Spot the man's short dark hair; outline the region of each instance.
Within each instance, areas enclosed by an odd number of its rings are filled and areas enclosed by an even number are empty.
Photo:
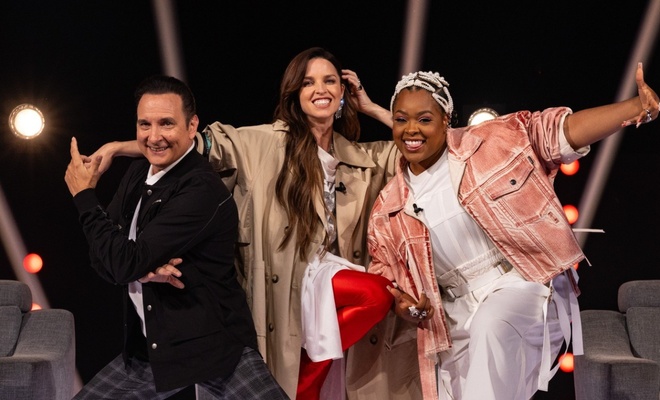
[[[182,100],[183,111],[186,117],[186,123],[189,123],[192,118],[196,113],[196,104],[194,96],[187,84],[180,80],[171,76],[159,75],[154,75],[145,79],[140,83],[135,92],[136,107],[144,94],[151,94],[155,95],[172,93],[180,96]]]

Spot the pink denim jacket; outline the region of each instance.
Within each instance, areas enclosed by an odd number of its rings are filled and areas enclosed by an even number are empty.
[[[505,257],[527,280],[544,283],[585,258],[566,218],[561,205],[553,189],[553,182],[560,164],[559,134],[563,134],[562,123],[571,110],[567,108],[552,108],[541,112],[522,111],[471,127],[448,130],[447,137],[449,170],[459,202],[487,234]],[[451,345],[433,265],[431,244],[428,229],[412,212],[412,201],[401,170],[408,165],[402,157],[396,177],[383,188],[373,208],[368,229],[368,247],[372,259],[368,272],[382,275],[398,284],[401,289],[417,298],[423,290],[431,300],[436,312],[432,320],[421,322],[417,330],[418,357],[424,399],[437,399],[437,387],[434,368],[438,352],[446,350]],[[573,284],[574,289],[578,295],[577,285]]]

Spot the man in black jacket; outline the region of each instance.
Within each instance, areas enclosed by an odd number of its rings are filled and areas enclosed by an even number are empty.
[[[256,334],[244,293],[236,279],[234,256],[238,219],[235,202],[225,186],[206,160],[194,150],[194,139],[199,122],[195,109],[195,99],[186,84],[172,77],[154,76],[144,81],[136,91],[137,113],[137,141],[146,159],[136,161],[131,164],[107,210],[100,205],[94,190],[99,177],[98,168],[101,159],[90,160],[79,154],[75,137],[71,143],[71,160],[64,179],[74,199],[89,246],[92,266],[106,281],[125,286],[125,345],[122,353],[95,376],[77,395],[76,399],[122,398],[165,399],[185,387],[198,383],[220,399],[278,399],[287,398],[268,370],[257,350]],[[185,260],[175,268],[166,264],[175,257]]]

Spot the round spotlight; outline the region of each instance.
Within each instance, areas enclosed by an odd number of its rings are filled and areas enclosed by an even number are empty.
[[[500,115],[494,109],[490,108],[480,108],[471,114],[468,120],[468,124],[469,126],[473,125],[477,125],[485,121],[494,119]]]
[[[44,130],[45,122],[42,112],[36,107],[29,104],[22,104],[14,108],[9,117],[9,124],[11,129],[15,135],[23,139],[32,139],[39,135]]]

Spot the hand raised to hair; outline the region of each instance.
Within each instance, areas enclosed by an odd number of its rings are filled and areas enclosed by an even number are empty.
[[[357,99],[358,111],[363,113],[381,122],[391,128],[392,126],[392,117],[390,111],[373,102],[368,96],[357,75],[354,71],[347,69],[342,69],[342,79],[346,80],[349,84],[349,88],[346,89],[345,96],[352,96]]]
[[[181,258],[173,258],[166,264],[149,273],[138,280],[141,283],[153,282],[158,283],[168,283],[176,288],[183,289],[185,286],[182,281],[177,278],[182,277],[182,272],[175,266],[181,264],[182,260]]]
[[[342,69],[342,79],[346,80],[349,84],[349,88],[346,88],[347,92],[358,100],[359,111],[363,112],[363,108],[365,107],[369,108],[373,103],[367,95],[358,77],[356,72],[348,69]]]
[[[425,293],[421,293],[419,301],[416,300],[411,296],[398,288],[392,287],[387,287],[394,297],[394,311],[397,316],[409,322],[418,323],[431,318],[434,313],[434,309]],[[413,316],[410,307],[416,308],[420,312],[420,316]],[[426,315],[422,313],[426,311]]]

